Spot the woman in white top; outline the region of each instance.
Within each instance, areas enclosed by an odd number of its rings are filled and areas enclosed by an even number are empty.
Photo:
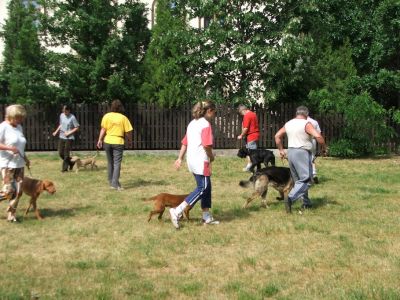
[[[212,152],[213,146],[213,137],[212,128],[210,122],[215,116],[216,108],[213,102],[208,100],[197,103],[192,110],[192,114],[194,118],[189,124],[187,128],[186,134],[182,141],[182,144],[179,156],[175,163],[175,167],[179,170],[185,153],[187,153],[187,165],[189,170],[194,176],[197,186],[195,189],[178,207],[170,209],[171,220],[175,228],[179,229],[179,220],[184,210],[187,206],[193,207],[198,200],[201,200],[201,205],[203,213],[202,219],[204,224],[218,224],[219,222],[213,219],[209,211],[211,207],[211,164],[215,158]]]
[[[24,167],[27,163],[29,167],[29,160],[26,158],[25,153],[26,138],[24,136],[21,124],[24,120],[26,116],[26,109],[21,105],[11,105],[6,108],[6,115],[5,120],[0,125],[0,169],[3,182],[3,187],[0,196],[0,200],[9,199],[9,205],[7,209],[7,220],[11,222],[16,222],[16,212],[19,197],[22,193],[21,186],[24,175]]]

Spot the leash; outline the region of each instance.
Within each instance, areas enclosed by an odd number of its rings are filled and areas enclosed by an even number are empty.
[[[22,155],[22,154],[19,150],[18,153],[24,160],[26,164],[27,168],[29,172],[29,174],[33,179],[33,177],[30,166],[30,162],[26,156],[24,155]]]

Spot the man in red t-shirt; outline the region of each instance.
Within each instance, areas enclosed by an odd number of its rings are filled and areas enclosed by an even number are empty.
[[[258,120],[256,114],[248,109],[246,105],[239,105],[238,109],[239,113],[243,116],[242,130],[241,134],[237,137],[240,141],[244,136],[246,139],[246,148],[250,150],[251,149],[257,149],[257,143],[259,139],[259,131]],[[251,164],[250,159],[251,158],[247,157],[248,162],[246,167],[242,171],[249,171]]]

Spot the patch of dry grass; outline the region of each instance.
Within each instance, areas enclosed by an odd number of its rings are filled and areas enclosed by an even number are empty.
[[[260,208],[260,201],[254,201],[246,211],[240,207],[252,190],[239,188],[238,181],[249,177],[240,170],[245,162],[237,158],[218,157],[214,165],[213,184],[213,215],[221,221],[221,225],[204,227],[200,223],[201,212],[198,204],[191,213],[192,221],[183,223],[183,228],[177,232],[171,225],[166,211],[163,221],[159,222],[154,218],[147,224],[147,217],[152,204],[141,200],[160,192],[181,193],[190,192],[194,187],[194,180],[184,167],[180,172],[173,171],[173,156],[125,155],[121,179],[126,191],[118,192],[110,190],[106,181],[105,156],[99,158],[99,170],[63,174],[59,172],[60,162],[55,155],[31,155],[33,176],[54,180],[58,190],[54,197],[43,193],[38,202],[45,220],[39,223],[31,212],[25,219],[22,214],[27,205],[26,195],[20,203],[19,213],[22,223],[8,224],[3,217],[0,221],[0,299],[26,299],[33,296],[43,299],[163,299],[177,298],[234,299],[261,299],[270,297],[280,299],[399,299],[400,257],[399,193],[400,187],[399,158],[351,160],[318,159],[320,183],[309,192],[316,208],[301,214],[285,215],[283,204],[274,199],[279,193],[269,190],[269,208]],[[6,203],[0,203],[4,212]]]

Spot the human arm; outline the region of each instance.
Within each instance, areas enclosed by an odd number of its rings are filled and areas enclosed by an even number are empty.
[[[178,158],[175,162],[174,165],[177,170],[181,167],[182,161],[186,152],[187,149],[187,145],[183,144],[182,144],[179,154]]]
[[[213,150],[212,146],[203,146],[204,149],[211,163],[212,162],[213,162],[215,158],[215,156],[212,151]]]
[[[283,158],[287,155],[286,154],[283,147],[283,143],[282,140],[284,136],[286,133],[285,127],[283,127],[276,133],[275,138],[275,142],[277,147],[279,151],[280,157]]]
[[[54,136],[55,136],[59,133],[61,126],[60,124],[52,134]]]
[[[308,124],[307,122],[305,129],[307,133],[308,134],[314,137],[320,145],[322,149],[322,152],[325,156],[327,152],[327,149],[325,141],[323,137],[320,132],[319,132],[314,128],[310,122]]]
[[[0,143],[0,150],[10,151],[14,153],[14,154],[18,154],[19,152],[18,148],[14,146],[9,146],[5,144]]]
[[[101,149],[103,145],[103,141],[106,133],[106,129],[102,127],[100,131],[99,136],[97,143],[97,148],[100,149]]]
[[[133,147],[132,144],[132,130],[125,133],[125,139],[127,144],[127,148],[131,148]]]
[[[72,135],[79,130],[79,127],[76,127],[72,129],[66,132],[65,131],[65,136],[67,137],[71,135]]]
[[[248,128],[244,127],[246,128],[242,128],[242,131],[241,134],[236,138],[240,140],[245,136],[246,136],[248,132]]]

